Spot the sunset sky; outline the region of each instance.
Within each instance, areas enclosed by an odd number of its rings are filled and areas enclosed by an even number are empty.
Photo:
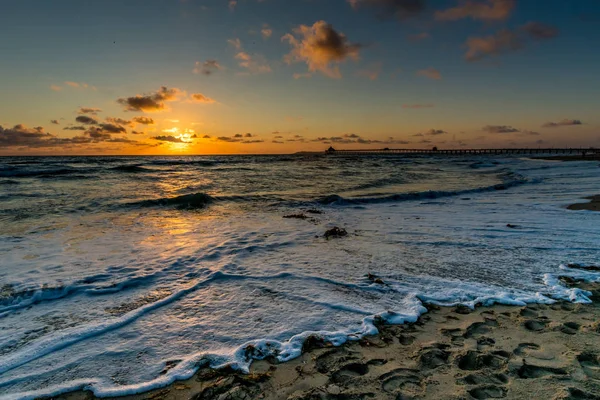
[[[600,50],[600,0],[88,0],[2,0],[0,15],[0,154],[165,154],[280,153],[335,148],[416,148],[505,147],[600,146]]]

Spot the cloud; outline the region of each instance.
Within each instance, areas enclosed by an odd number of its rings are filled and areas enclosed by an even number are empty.
[[[58,120],[51,120],[50,122],[53,124],[58,125],[60,124]]]
[[[438,129],[431,129],[425,132],[424,131],[424,135],[433,136],[435,136],[443,134],[447,134],[448,132]]]
[[[269,26],[268,24],[263,24],[263,26],[261,30],[261,34],[263,38],[263,39],[267,39],[271,37],[273,33],[273,31]]]
[[[255,74],[259,74],[272,72],[271,67],[263,56],[258,54],[250,55],[248,52],[241,51],[234,56],[238,61],[239,66],[247,69],[250,73]]]
[[[88,125],[94,125],[98,124],[98,121],[95,119],[88,116],[82,115],[75,118],[76,122],[77,122]]]
[[[294,73],[293,76],[294,79],[311,78],[312,76],[312,74],[310,73]]]
[[[138,116],[140,117],[136,117],[132,118],[132,121],[138,124],[147,125],[154,125],[155,123],[155,122],[152,118],[143,116]]]
[[[310,141],[313,142],[319,142],[325,144],[392,144],[407,144],[411,142],[402,140],[397,140],[391,137],[386,140],[382,140],[370,139],[364,138],[356,134],[346,134],[342,136],[322,137],[318,137]],[[304,139],[297,140],[289,139],[288,138],[287,142],[299,141],[304,142]]]
[[[255,137],[257,136],[250,134],[252,133],[248,133],[244,134],[235,134],[233,137],[223,136],[215,138],[216,141],[245,144],[263,143],[264,141],[265,140],[257,139],[243,139],[246,138],[250,138]]]
[[[81,136],[77,136],[69,138],[59,138],[45,131],[42,127],[28,128],[22,124],[18,124],[11,128],[6,129],[0,126],[0,147],[28,147],[33,148],[50,147],[78,145],[103,142],[114,143],[127,143],[137,145],[146,145],[136,141],[124,138],[112,138],[110,133],[106,132],[103,127],[91,127]]]
[[[3,128],[0,124],[0,147],[25,146],[36,146],[54,137],[50,133],[44,132],[43,127],[29,128],[22,124],[18,124],[11,128]]]
[[[527,130],[522,130],[521,132],[520,130],[519,136],[538,136],[541,134],[538,132]]]
[[[432,108],[436,106],[433,104],[427,103],[429,104],[404,104],[403,103],[402,108],[411,109],[415,109]]]
[[[254,137],[254,135],[250,133],[246,133],[244,136],[244,137],[249,138]]]
[[[435,12],[435,19],[439,20],[454,21],[461,19],[468,18],[476,20],[492,21],[497,20],[504,20],[509,17],[515,5],[515,0],[459,0],[459,4],[454,7]]]
[[[96,115],[102,111],[101,109],[92,107],[80,107],[77,112],[77,114],[82,115],[87,114]]]
[[[233,12],[235,9],[238,3],[237,0],[229,0],[228,5],[229,10]]]
[[[212,136],[205,134],[207,135],[202,136],[202,138],[206,139],[210,139],[211,137]]]
[[[537,22],[529,22],[520,28],[527,33],[531,38],[539,40],[550,39],[558,36],[559,32],[557,28],[552,26]]]
[[[147,112],[155,112],[164,111],[166,108],[164,103],[170,101],[176,100],[183,92],[179,89],[175,88],[169,89],[165,86],[162,86],[158,91],[145,95],[140,95],[124,98],[119,98],[116,102],[124,106],[124,111]]]
[[[275,144],[284,144],[284,142],[282,141],[274,140],[270,141]]]
[[[63,128],[63,130],[74,130],[85,131],[87,128],[83,126],[71,126]]]
[[[62,87],[57,85],[53,85],[55,84],[51,85],[50,84],[50,89],[54,91],[62,91]]]
[[[232,39],[228,39],[227,42],[231,45],[237,50],[241,50],[242,48],[242,44],[240,39],[238,38],[234,38]]]
[[[194,93],[190,95],[190,96],[192,100],[193,101],[197,103],[207,103],[205,104],[215,103],[215,100],[204,95],[200,93]]]
[[[331,78],[341,78],[341,74],[339,70],[339,64],[349,59],[358,60],[361,44],[350,43],[344,34],[334,30],[331,24],[321,20],[316,22],[311,26],[301,25],[293,31],[295,35],[288,33],[282,37],[282,41],[288,41],[292,48],[291,52],[285,56],[284,60],[289,64],[296,62],[305,62],[308,66],[309,72],[320,72]]]
[[[126,129],[122,126],[111,123],[106,123],[108,124],[99,124],[99,128],[95,129],[100,129],[102,133],[127,133]]]
[[[132,133],[134,135],[142,135],[146,134],[144,132],[132,130],[131,134]]]
[[[556,122],[548,122],[542,125],[542,127],[547,128],[551,128],[563,126],[568,126],[581,125],[583,124],[581,120],[571,119],[563,119],[563,120]]]
[[[442,78],[441,73],[436,69],[432,67],[422,70],[418,70],[416,73],[417,76],[420,76],[435,80],[441,80]]]
[[[503,29],[494,34],[483,37],[469,37],[465,45],[467,49],[465,56],[466,61],[478,61],[489,56],[497,56],[524,48],[527,45],[528,39],[539,40],[550,39],[558,36],[558,29],[551,26],[536,22],[530,22],[513,31]]]
[[[191,143],[180,138],[169,135],[170,136],[156,136],[151,138],[158,141],[166,142],[177,143]]]
[[[131,120],[127,120],[120,118],[111,117],[107,117],[106,120],[108,122],[113,124],[129,126],[133,126],[133,124]]]
[[[357,10],[363,6],[366,6],[375,9],[378,17],[383,19],[390,18],[396,18],[401,20],[420,15],[421,13],[425,11],[425,0],[347,0],[353,9]]]
[[[207,76],[213,73],[223,69],[223,67],[219,64],[217,60],[210,59],[203,62],[196,62],[192,73],[198,74],[202,74]]]
[[[487,125],[482,128],[482,130],[486,132],[495,134],[500,133],[511,133],[520,132],[520,130],[511,126],[503,125]]]
[[[379,62],[378,63],[374,63],[369,66],[368,68],[361,70],[359,70],[356,74],[357,76],[364,77],[370,80],[376,80],[379,76],[381,73],[382,68],[382,64],[383,63]]]
[[[524,44],[522,38],[515,33],[507,29],[503,29],[495,34],[484,37],[469,37],[466,42],[467,52],[464,57],[468,61],[477,61],[489,56],[496,56],[523,48]]]

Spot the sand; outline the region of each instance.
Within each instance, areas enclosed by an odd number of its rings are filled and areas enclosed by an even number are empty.
[[[551,305],[532,304],[526,307],[502,306],[482,307],[471,310],[465,307],[433,307],[415,323],[399,326],[381,326],[379,335],[365,338],[336,348],[314,340],[306,344],[306,351],[301,357],[283,364],[266,361],[253,362],[249,376],[229,370],[202,369],[191,379],[175,383],[166,388],[126,398],[130,400],[145,399],[213,399],[226,400],[249,399],[331,400],[378,399],[482,399],[495,398],[518,399],[600,399],[600,284],[584,284],[565,279],[567,285],[577,285],[593,292],[593,304],[574,304],[561,302]],[[93,397],[91,393],[79,392],[63,396],[69,399],[83,399]]]
[[[590,202],[586,203],[578,203],[570,205],[567,208],[571,210],[583,210],[596,211],[600,211],[600,195],[597,195],[588,197],[584,198],[590,200]]]

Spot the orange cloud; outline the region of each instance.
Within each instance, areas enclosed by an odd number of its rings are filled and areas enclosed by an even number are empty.
[[[453,21],[466,18],[471,18],[475,20],[485,20],[489,21],[494,20],[504,20],[509,17],[515,5],[515,0],[485,0],[487,1],[461,0],[458,6],[435,12],[435,19],[440,20]]]
[[[157,112],[166,110],[165,102],[176,100],[184,92],[176,88],[169,89],[165,86],[162,86],[158,91],[145,95],[140,95],[124,98],[120,98],[116,101],[123,106],[125,111],[148,112]]]
[[[282,37],[282,41],[288,41],[293,48],[291,52],[283,59],[289,64],[296,62],[305,62],[308,66],[309,72],[320,72],[331,78],[341,78],[338,64],[350,59],[358,60],[359,56],[359,52],[361,45],[349,42],[345,35],[334,30],[332,26],[326,22],[321,20],[314,23],[312,26],[300,25],[294,32],[296,36],[288,33]]]

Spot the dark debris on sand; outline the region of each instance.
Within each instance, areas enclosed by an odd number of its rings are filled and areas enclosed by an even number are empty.
[[[325,232],[324,236],[326,239],[333,238],[338,238],[343,237],[348,235],[347,231],[345,229],[337,227],[333,227]]]

